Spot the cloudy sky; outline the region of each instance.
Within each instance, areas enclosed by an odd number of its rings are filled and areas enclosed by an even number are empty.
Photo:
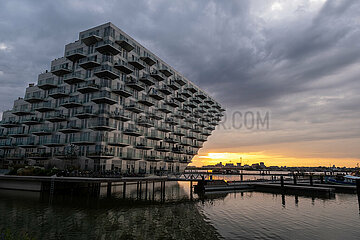
[[[34,1],[0,0],[0,112],[11,108],[13,99],[24,95],[24,88],[31,82],[36,82],[39,73],[49,69],[50,61],[64,54],[64,44],[77,40],[79,31],[110,21],[126,32],[201,87],[213,95],[226,109],[226,117],[194,160],[195,165],[208,164],[227,160],[236,163],[242,158],[243,164],[264,161],[268,165],[282,165],[293,166],[300,165],[315,166],[322,165],[355,166],[360,160],[360,77],[360,2],[355,0],[342,1],[306,0],[279,1],[259,0],[195,1],[191,0],[175,1],[158,0],[124,1],[75,0],[63,1]]]

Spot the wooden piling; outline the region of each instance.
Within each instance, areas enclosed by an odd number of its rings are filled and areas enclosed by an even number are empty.
[[[295,173],[293,176],[293,179],[294,185],[297,185],[297,177]]]
[[[313,186],[313,175],[311,173],[309,177],[310,177],[310,185]]]
[[[123,182],[123,199],[125,199],[126,195],[126,182]]]
[[[108,182],[107,185],[107,197],[111,197],[112,183],[113,182]]]
[[[284,189],[284,178],[285,177],[281,176],[280,177],[281,188]]]
[[[320,175],[320,181],[322,185],[324,182],[324,176],[322,175]]]
[[[149,182],[145,181],[145,200],[147,200],[148,190],[148,183]]]

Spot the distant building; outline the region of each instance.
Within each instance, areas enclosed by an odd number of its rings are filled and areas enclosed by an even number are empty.
[[[236,166],[232,163],[226,163],[225,167],[234,167]]]
[[[222,162],[219,163],[214,166],[219,167],[223,167],[224,165],[223,166]]]
[[[237,163],[237,167],[241,167],[241,163]]]
[[[265,164],[263,163],[265,162],[260,162],[260,168],[266,168]]]
[[[257,169],[260,168],[260,164],[258,163],[254,163],[256,164],[252,164],[251,166],[253,169]]]

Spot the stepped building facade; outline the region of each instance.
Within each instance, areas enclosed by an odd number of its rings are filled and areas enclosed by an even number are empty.
[[[0,155],[2,168],[18,164],[49,166],[61,168],[73,167],[84,170],[103,171],[109,170],[133,173],[153,173],[157,171],[180,172],[189,164],[220,121],[224,110],[214,99],[133,39],[111,23],[107,23],[79,33],[79,40],[65,46],[65,56],[51,61],[51,70],[40,74],[37,84],[29,84],[24,97],[16,100],[12,109],[4,112],[0,126]]]

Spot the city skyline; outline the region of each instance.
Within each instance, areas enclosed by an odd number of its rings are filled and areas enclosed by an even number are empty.
[[[24,95],[24,89],[30,82],[36,82],[37,74],[49,68],[48,60],[64,54],[58,46],[75,40],[74,32],[111,21],[193,81],[220,102],[226,109],[227,126],[232,125],[231,120],[235,112],[269,113],[269,128],[251,129],[225,129],[220,125],[195,158],[192,165],[209,164],[222,156],[225,161],[227,152],[235,158],[249,154],[249,161],[270,161],[269,165],[305,166],[332,165],[353,167],[358,163],[360,154],[359,100],[359,53],[357,13],[360,9],[358,1],[339,2],[314,0],[309,1],[262,1],[217,3],[201,1],[185,4],[177,2],[165,3],[142,1],[138,3],[108,3],[100,5],[95,1],[77,1],[54,3],[43,3],[41,10],[26,1],[13,1],[4,3],[0,11],[1,15],[0,28],[3,34],[0,38],[0,79],[2,86],[0,94],[1,112],[11,108],[13,99]],[[237,121],[245,120],[236,116]]]

